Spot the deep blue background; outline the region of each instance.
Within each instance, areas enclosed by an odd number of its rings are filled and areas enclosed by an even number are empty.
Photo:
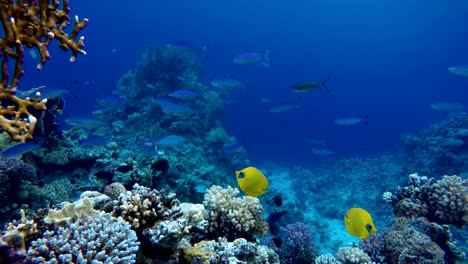
[[[431,111],[428,104],[439,101],[457,101],[467,104],[468,78],[450,75],[446,67],[468,63],[468,0],[439,1],[385,0],[258,1],[254,0],[219,1],[111,1],[71,0],[72,13],[89,18],[89,25],[84,31],[87,56],[80,56],[75,63],[68,63],[69,54],[51,48],[52,58],[40,73],[35,70],[33,58],[27,57],[26,74],[21,83],[20,90],[35,86],[63,87],[72,80],[84,81],[93,80],[99,85],[97,92],[88,86],[78,86],[74,88],[80,99],[68,98],[65,115],[86,116],[95,108],[95,99],[111,93],[121,75],[133,67],[146,46],[174,40],[187,40],[197,45],[210,44],[209,57],[204,63],[204,80],[228,76],[237,78],[244,83],[243,89],[232,94],[237,103],[226,106],[224,122],[229,132],[245,143],[253,161],[271,161],[287,163],[311,163],[325,158],[311,155],[311,146],[303,141],[304,137],[325,138],[337,157],[383,153],[397,149],[402,133],[418,131],[443,118],[448,114]],[[237,65],[232,62],[233,55],[246,51],[262,51],[272,47],[272,67],[266,68],[255,65]],[[306,79],[320,81],[332,75],[328,85],[332,92],[321,89],[300,96],[290,91],[290,86],[295,82]],[[284,113],[268,113],[269,106],[260,102],[261,97],[271,98],[276,104],[300,102],[304,108]],[[358,116],[369,114],[369,126],[341,127],[332,121],[341,117]]]

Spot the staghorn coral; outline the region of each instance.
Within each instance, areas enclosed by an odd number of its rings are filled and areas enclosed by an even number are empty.
[[[385,200],[394,207],[394,212],[397,216],[414,217],[425,217],[429,220],[441,224],[451,224],[458,227],[468,224],[468,179],[462,179],[457,176],[445,176],[440,180],[436,180],[432,178],[422,177],[416,174],[411,174],[409,177],[409,186],[402,187],[398,187],[395,194],[385,193]]]
[[[40,238],[32,242],[30,247],[27,252],[29,258],[31,263],[117,263],[135,263],[136,253],[139,247],[136,234],[131,228],[129,224],[126,224],[112,217],[107,217],[100,215],[94,218],[72,223],[64,227],[61,226],[53,231],[45,231]]]
[[[88,23],[87,18],[80,22],[77,15],[74,20],[75,24],[69,36],[63,29],[69,24],[69,0],[63,0],[62,9],[58,9],[61,3],[57,0],[16,1],[8,0],[0,0],[0,19],[4,32],[4,36],[0,41],[0,55],[2,59],[0,86],[0,100],[2,104],[0,108],[0,127],[15,141],[24,142],[33,138],[33,133],[38,119],[30,113],[28,108],[34,108],[38,110],[46,110],[47,99],[41,100],[39,91],[32,100],[29,98],[21,99],[14,95],[16,91],[19,80],[23,74],[24,52],[24,46],[37,49],[41,57],[37,66],[39,70],[50,57],[48,46],[52,39],[56,38],[60,42],[59,47],[66,51],[71,50],[72,55],[69,61],[74,61],[78,54],[87,54],[83,49],[83,36],[76,40],[78,34]],[[14,62],[14,72],[10,81],[8,62],[11,58]]]
[[[249,242],[243,238],[239,238],[229,243],[226,238],[219,238],[218,241],[210,240],[201,241],[192,246],[183,249],[183,260],[178,263],[191,264],[208,264],[227,263],[250,264],[279,264],[280,262],[278,257],[275,252],[264,246],[260,246],[254,243]]]
[[[357,247],[352,246],[350,247],[340,247],[336,255],[337,260],[344,264],[369,264],[373,263],[368,255],[361,249]]]
[[[224,237],[231,241],[237,238],[244,238],[250,241],[254,241],[255,236],[261,236],[266,234],[268,229],[268,225],[261,215],[263,212],[263,208],[258,199],[254,197],[246,196],[241,198],[237,196],[240,190],[229,187],[225,189],[219,186],[214,185],[208,189],[204,197],[204,204],[208,212],[208,227],[207,234],[209,238]]]

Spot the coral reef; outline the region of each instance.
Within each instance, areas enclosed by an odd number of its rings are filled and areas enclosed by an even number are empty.
[[[132,191],[127,191],[124,195],[120,195],[116,201],[112,214],[120,217],[131,225],[136,230],[140,231],[152,227],[157,223],[164,220],[175,220],[183,214],[180,212],[179,201],[175,198],[175,194],[166,195],[163,193],[135,184],[133,187]]]
[[[266,234],[268,230],[268,225],[262,216],[263,208],[258,199],[250,196],[238,197],[239,190],[231,187],[224,189],[222,187],[214,185],[208,189],[205,195],[204,204],[208,212],[208,227],[207,234],[209,238],[216,238],[219,236],[226,237],[230,242],[237,238],[244,238],[250,241],[254,241],[255,236],[261,236]]]
[[[439,176],[445,174],[451,175],[463,173],[468,170],[467,156],[468,146],[468,113],[452,113],[445,121],[435,124],[429,128],[415,135],[406,135],[402,137],[404,148],[403,153],[407,161],[406,165],[411,172],[415,172],[432,177]]]
[[[337,260],[344,264],[349,264],[372,263],[370,258],[363,250],[358,247],[351,246],[351,247],[340,247],[336,255]]]
[[[179,263],[190,264],[204,264],[227,263],[250,264],[279,264],[280,262],[277,255],[270,249],[264,246],[257,245],[242,238],[239,238],[229,243],[225,238],[219,238],[217,241],[211,240],[202,241],[192,246],[183,249],[183,260]]]
[[[387,192],[384,196],[386,202],[391,204],[394,208],[395,215],[409,217],[425,217],[430,221],[440,224],[451,224],[458,227],[468,224],[468,179],[463,179],[457,176],[445,176],[441,179],[437,180],[416,174],[409,174],[409,185],[404,187],[398,187],[394,194]]]
[[[279,237],[281,238],[282,242],[280,246],[272,246],[278,254],[282,263],[287,264],[295,264],[293,263],[301,264],[312,263],[316,257],[316,247],[313,243],[312,238],[312,234],[309,229],[305,224],[301,223],[296,223],[292,224],[288,224],[285,228],[281,230]]]

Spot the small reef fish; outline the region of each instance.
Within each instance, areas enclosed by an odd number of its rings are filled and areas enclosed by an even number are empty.
[[[330,80],[331,76],[330,75],[327,79],[321,82],[311,81],[307,81],[309,80],[299,82],[293,85],[292,88],[293,91],[299,93],[308,92],[320,87],[321,87],[325,88],[329,93],[330,91],[330,90],[326,85],[326,83]]]
[[[233,61],[234,63],[243,65],[248,64],[254,64],[261,63],[262,66],[266,67],[270,66],[272,61],[271,58],[271,48],[268,48],[265,52],[261,53],[257,52],[248,52],[242,53],[235,55]]]
[[[455,75],[468,77],[468,65],[459,65],[457,66],[449,67],[448,70],[451,73]]]
[[[219,153],[229,154],[233,154],[242,150],[243,149],[242,145],[236,142],[236,143],[231,144],[223,147],[223,148],[220,149]]]
[[[95,135],[90,135],[85,139],[78,142],[82,145],[100,146],[103,146],[107,144],[108,139],[104,137]]]
[[[179,99],[188,99],[198,97],[202,96],[201,95],[199,92],[191,90],[192,89],[178,89],[168,94],[168,96],[173,97]]]
[[[358,237],[361,239],[365,239],[369,237],[377,232],[377,230],[374,225],[371,215],[365,210],[361,208],[352,208],[347,211],[347,213],[344,217],[344,222],[346,227],[346,231],[350,234]]]
[[[214,87],[219,89],[223,91],[227,91],[237,89],[239,89],[241,86],[242,85],[240,81],[236,79],[230,78],[216,78],[211,81],[211,85]]]
[[[17,90],[16,93],[20,98],[30,97],[38,91],[47,87],[48,86],[40,86],[38,87],[32,88],[29,90],[25,91],[21,91]],[[42,94],[41,95],[42,97]]]
[[[272,198],[274,205],[276,205],[277,207],[281,207],[283,203],[283,199],[281,195],[276,195]]]
[[[162,98],[158,99],[153,99],[152,102],[160,105],[161,106],[163,111],[167,113],[188,114],[197,114],[200,112],[197,110],[193,109],[188,106],[184,104],[176,103],[166,98]]]
[[[25,143],[19,143],[8,148],[1,152],[0,153],[0,157],[7,158],[18,158],[22,155],[26,153],[31,152],[35,150],[40,149],[42,146],[38,143],[30,141],[29,141]]]
[[[462,111],[466,108],[465,107],[462,103],[454,102],[437,102],[429,105],[432,110],[438,111],[451,112]]]
[[[367,115],[361,118],[359,117],[352,117],[336,119],[334,122],[335,122],[335,124],[343,126],[350,126],[357,125],[361,124],[368,125],[368,117]]]
[[[328,156],[334,154],[334,152],[325,148],[312,148],[312,154],[318,156]]]
[[[247,167],[242,170],[235,172],[238,184],[241,190],[248,196],[257,197],[264,194],[267,189],[269,184],[267,179],[260,170],[254,167]]]
[[[272,99],[265,97],[263,97],[259,100],[263,103],[271,103],[274,101]]]
[[[182,143],[185,141],[185,137],[178,135],[169,135],[158,140],[154,143],[155,145],[163,147],[168,147],[177,145]]]
[[[283,105],[275,106],[270,108],[269,111],[269,112],[274,113],[278,113],[285,112],[296,109],[300,109],[301,107],[300,105],[294,104],[285,104]]]
[[[77,85],[77,81],[73,81],[64,89],[58,89],[48,88],[44,89],[41,93],[41,97],[43,98],[52,99],[59,97],[63,97],[64,95],[68,94],[75,98],[75,99],[79,99],[79,97],[71,91],[71,89],[76,83]]]
[[[97,99],[96,101],[101,107],[110,108],[115,108],[123,105],[124,104],[124,100],[121,98],[116,96],[108,95],[110,96],[106,96],[100,99]]]
[[[304,142],[314,145],[317,145],[322,146],[326,145],[326,144],[325,140],[318,139],[306,137],[303,138]]]
[[[198,50],[193,44],[187,41],[183,40],[174,40],[176,41],[171,41],[166,43],[165,47],[174,51],[181,52],[185,52],[190,53],[197,52]]]
[[[162,173],[162,174],[166,174],[168,171],[170,167],[169,161],[166,159],[160,159],[155,162],[152,163],[150,168],[152,172],[157,171],[158,171]]]
[[[105,126],[107,125],[107,122],[100,120],[95,119],[81,118],[78,117],[74,118],[70,118],[65,120],[65,123],[71,126],[85,128],[89,129],[93,129]]]

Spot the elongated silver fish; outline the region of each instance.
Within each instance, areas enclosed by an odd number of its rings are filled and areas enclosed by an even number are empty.
[[[455,75],[468,77],[468,65],[459,65],[457,66],[449,67],[448,70],[451,73]]]

